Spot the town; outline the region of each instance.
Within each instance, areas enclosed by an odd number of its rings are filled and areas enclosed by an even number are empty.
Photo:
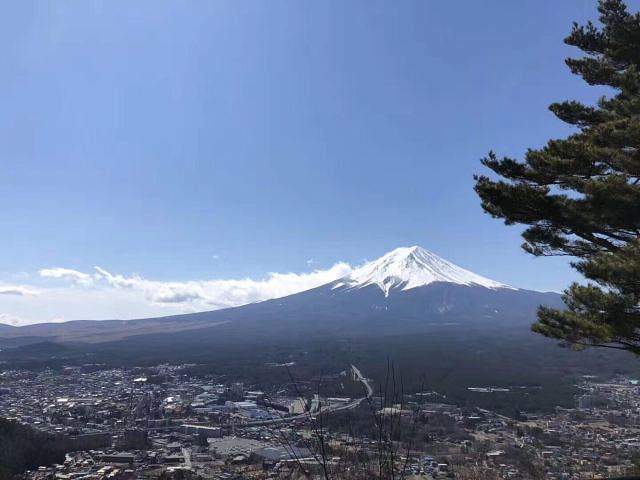
[[[445,396],[429,391],[407,394],[386,390],[367,378],[353,365],[320,379],[309,379],[274,385],[250,385],[224,375],[192,375],[193,365],[160,365],[142,368],[111,368],[90,364],[43,371],[9,370],[0,373],[0,416],[63,439],[72,447],[57,464],[37,466],[22,475],[29,480],[185,478],[222,479],[309,478],[377,478],[392,470],[401,478],[522,479],[606,478],[636,472],[640,442],[640,386],[636,380],[618,377],[604,381],[590,377],[578,379],[575,409],[557,408],[554,413],[523,412],[515,419],[478,407],[448,404]],[[480,395],[490,395],[505,388],[471,387]],[[326,396],[340,390],[352,394],[348,396]],[[285,363],[273,368],[289,368]]]

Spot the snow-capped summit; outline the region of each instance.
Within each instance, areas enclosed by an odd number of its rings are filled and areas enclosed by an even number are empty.
[[[505,288],[514,288],[507,285],[486,278],[464,269],[447,261],[435,254],[418,246],[398,248],[386,254],[380,258],[356,269],[349,275],[341,279],[335,284],[334,288],[345,287],[351,289],[364,287],[370,285],[377,285],[388,296],[391,290],[395,289],[406,290],[427,285],[436,282],[445,282],[471,286],[480,286],[492,289]]]

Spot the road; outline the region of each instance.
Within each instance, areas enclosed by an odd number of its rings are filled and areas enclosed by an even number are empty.
[[[191,468],[192,467],[191,460],[191,449],[189,448],[184,448],[184,447],[181,449],[184,457],[184,463],[187,468]]]
[[[295,421],[300,420],[308,420],[314,416],[320,414],[327,414],[352,409],[357,407],[365,400],[369,398],[373,395],[373,389],[368,380],[355,365],[351,365],[351,370],[356,380],[362,383],[366,391],[366,396],[352,400],[344,405],[328,405],[324,406],[317,412],[313,414],[306,412],[301,414],[274,419],[257,421],[240,424],[237,425],[237,427],[270,425]]]
[[[367,391],[366,397],[364,397],[360,400],[363,400],[367,398],[370,398],[373,394],[373,389],[370,384],[368,380],[364,377],[360,371],[355,365],[351,365],[351,368],[356,377],[357,381],[360,381],[365,387]]]

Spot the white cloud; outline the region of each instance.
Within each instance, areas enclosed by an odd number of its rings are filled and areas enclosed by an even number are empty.
[[[167,282],[148,280],[137,275],[126,277],[122,275],[114,275],[100,267],[94,267],[97,272],[111,287],[123,289],[134,289],[144,294],[147,300],[158,303],[200,303],[211,306],[227,307],[240,305],[284,296],[319,286],[346,275],[351,271],[351,266],[345,263],[338,263],[327,270],[318,270],[307,273],[270,273],[265,279],[255,280],[250,278],[237,280],[202,280],[182,282]]]
[[[8,286],[0,286],[0,295],[30,296],[37,295],[38,291],[30,287],[23,286],[19,285],[10,285]]]
[[[103,278],[112,286],[119,288],[132,288],[140,284],[145,281],[137,275],[128,278],[121,275],[113,275],[107,271],[98,266],[94,266],[99,278]]]
[[[99,266],[94,267],[95,274],[60,267],[40,270],[40,277],[59,280],[55,285],[47,288],[40,284],[36,296],[0,295],[0,311],[11,312],[13,322],[28,323],[80,319],[118,319],[140,318],[210,310],[235,306],[281,297],[316,287],[351,273],[352,267],[346,263],[336,263],[332,268],[302,273],[270,273],[261,279],[213,279],[182,281],[165,281],[151,280],[136,274],[129,275],[115,274]],[[25,293],[29,289],[36,291],[30,287],[22,287]],[[0,319],[0,323],[7,323]]]
[[[55,268],[40,269],[39,274],[41,277],[61,279],[69,280],[76,283],[83,285],[89,285],[94,281],[91,275],[71,269],[65,268],[57,267]]]
[[[9,314],[4,313],[0,313],[0,323],[15,326],[23,325],[23,324],[27,323],[22,319],[16,316]]]

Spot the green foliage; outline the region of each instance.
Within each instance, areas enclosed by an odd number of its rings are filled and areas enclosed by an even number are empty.
[[[640,355],[640,14],[630,14],[622,0],[599,0],[600,28],[590,22],[583,26],[575,24],[565,43],[583,50],[585,57],[565,60],[571,72],[582,77],[588,84],[609,87],[613,95],[599,99],[598,105],[590,106],[574,101],[552,104],[549,108],[561,120],[576,127],[576,132],[565,139],[551,140],[541,149],[528,151],[523,161],[498,157],[492,152],[481,162],[501,178],[496,180],[483,175],[475,177],[475,187],[485,211],[508,224],[528,225],[523,234],[525,251],[537,256],[566,255],[578,259],[571,265],[591,281],[586,285],[573,284],[564,293],[567,310],[540,308],[533,330],[579,348],[589,345],[623,349]]]
[[[53,463],[60,463],[64,462],[66,443],[52,436],[36,431],[29,427],[10,420],[0,419],[0,478],[10,478],[11,474],[21,473],[28,469],[33,469],[43,465],[49,465]]]

